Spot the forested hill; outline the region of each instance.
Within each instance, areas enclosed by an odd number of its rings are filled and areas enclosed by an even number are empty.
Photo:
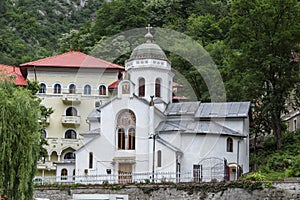
[[[34,59],[45,57],[54,54],[59,47],[58,40],[63,34],[73,29],[80,29],[80,27],[85,27],[87,23],[91,23],[95,18],[96,12],[100,7],[103,0],[23,0],[0,0],[0,59],[2,64],[16,65]]]

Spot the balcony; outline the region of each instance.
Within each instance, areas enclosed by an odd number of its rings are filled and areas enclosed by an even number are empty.
[[[65,125],[72,125],[79,126],[80,124],[80,116],[67,116],[63,115],[62,118],[62,124]]]
[[[63,103],[68,104],[80,104],[81,102],[81,94],[71,93],[64,93],[62,99]]]

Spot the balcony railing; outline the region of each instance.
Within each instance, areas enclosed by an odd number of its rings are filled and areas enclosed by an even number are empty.
[[[82,144],[82,139],[73,139],[57,138],[46,138],[47,142],[50,145],[48,146],[59,145],[61,146],[66,145],[77,146]]]
[[[80,104],[81,102],[81,94],[75,93],[63,93],[63,95],[62,99],[64,103],[69,104],[71,103],[76,104]]]
[[[67,116],[63,115],[62,118],[62,124],[65,125],[73,125],[77,126],[80,125],[80,116]]]

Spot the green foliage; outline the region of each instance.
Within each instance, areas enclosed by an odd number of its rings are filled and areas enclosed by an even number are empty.
[[[25,200],[33,198],[33,184],[32,180],[35,174],[38,159],[40,150],[40,144],[41,126],[39,122],[41,115],[39,108],[40,101],[32,95],[31,91],[21,87],[15,87],[14,84],[6,80],[0,83],[0,93],[1,97],[0,102],[0,156],[1,160],[0,165],[0,193],[6,195],[9,199],[16,200]]]
[[[254,173],[250,173],[246,175],[243,177],[241,177],[241,180],[254,181],[266,181],[266,179],[265,175],[261,174],[263,173],[257,172],[252,172]]]
[[[148,14],[145,9],[145,5],[143,1],[139,0],[114,0],[111,2],[104,2],[100,9],[97,12],[97,18],[92,30],[96,41],[100,40],[104,36],[110,36],[133,28],[144,27],[146,26],[148,22],[147,18]]]
[[[250,164],[253,165],[254,163],[258,165],[258,172],[256,173],[263,174],[266,178],[266,180],[274,181],[275,180],[281,180],[285,178],[292,177],[300,177],[300,158],[299,154],[300,150],[300,130],[293,132],[285,132],[283,135],[283,147],[279,150],[274,149],[275,143],[274,136],[269,136],[261,145],[256,151],[250,154]]]
[[[274,134],[277,148],[279,149],[282,144],[282,135],[283,127],[281,123],[281,114],[286,110],[285,103],[286,99],[296,87],[299,82],[299,67],[297,63],[291,61],[291,50],[297,49],[299,43],[300,33],[300,10],[299,3],[295,0],[276,0],[272,1],[264,0],[247,1],[237,0],[232,3],[230,14],[230,29],[226,42],[232,50],[229,55],[230,65],[229,75],[231,82],[227,88],[228,93],[234,96],[238,96],[243,93],[245,99],[252,100],[255,105],[254,112],[254,116],[258,119],[254,125],[257,127],[254,130],[261,132],[261,130],[270,131],[270,127]]]

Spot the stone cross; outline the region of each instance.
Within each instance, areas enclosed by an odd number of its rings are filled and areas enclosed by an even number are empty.
[[[146,28],[148,31],[148,33],[151,33],[151,29],[154,28],[150,26],[150,24],[148,24],[148,26]]]

